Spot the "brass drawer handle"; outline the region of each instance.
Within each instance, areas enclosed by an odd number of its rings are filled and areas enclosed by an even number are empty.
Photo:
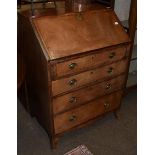
[[[106,89],[111,89],[111,84],[109,83],[106,84]]]
[[[77,80],[75,79],[73,79],[69,81],[69,85],[71,86],[75,86],[77,84]]]
[[[114,53],[116,52],[111,52],[109,56],[110,59],[114,58],[116,54]]]
[[[112,67],[110,67],[107,72],[110,74],[113,72],[114,68]]]
[[[77,116],[73,115],[72,115],[69,117],[69,121],[72,122],[77,120]]]
[[[110,104],[107,102],[106,103],[105,101],[104,106],[107,111],[110,107]]]
[[[69,67],[70,69],[74,69],[77,65],[76,63],[72,63],[68,65],[70,66]]]
[[[77,98],[75,97],[71,97],[69,101],[71,103],[76,103],[77,102]]]

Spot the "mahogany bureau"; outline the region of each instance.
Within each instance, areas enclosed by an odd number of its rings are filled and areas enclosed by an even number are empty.
[[[80,13],[70,13],[58,15],[53,15],[27,19],[19,17],[21,30],[20,33],[22,39],[20,43],[22,48],[27,68],[26,75],[29,97],[29,103],[31,114],[35,116],[47,132],[50,138],[52,147],[55,147],[57,141],[60,135],[64,133],[84,126],[90,123],[109,112],[116,112],[120,106],[121,101],[127,78],[130,55],[130,41],[128,36],[121,25],[114,11],[110,9],[102,8],[104,9],[91,10]]]

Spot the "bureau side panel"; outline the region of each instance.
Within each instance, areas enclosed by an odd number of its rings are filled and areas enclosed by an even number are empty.
[[[51,132],[51,128],[50,103],[50,94],[48,84],[48,80],[49,76],[48,71],[48,62],[36,37],[33,29],[31,26],[29,19],[21,16],[20,15],[18,19],[20,23],[19,26],[20,24],[19,30],[20,28],[20,37],[21,41],[20,41],[22,52],[26,65],[26,79],[28,91],[29,104],[31,113],[32,115],[36,116],[36,117],[40,123],[48,132],[49,133]]]

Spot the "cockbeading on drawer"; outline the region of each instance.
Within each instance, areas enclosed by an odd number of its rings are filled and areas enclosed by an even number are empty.
[[[103,113],[109,112],[119,107],[120,101],[121,101],[122,91],[120,91],[113,94],[102,97],[85,105],[81,106],[77,108],[64,113],[59,115],[56,115],[54,119],[55,134],[60,134],[58,133],[64,132],[70,129],[75,127],[80,124],[84,123],[99,116],[105,114]]]
[[[63,61],[59,61],[54,65],[55,69],[55,79],[65,76],[70,75],[76,74],[89,69],[97,67],[102,65],[106,65],[117,61],[122,59],[126,57],[127,53],[126,46],[121,46],[121,47],[106,49],[108,50],[103,49],[97,50],[93,52],[93,53],[83,57],[78,58],[74,58],[70,60]]]
[[[71,91],[76,89],[77,88],[87,85],[91,84],[89,83],[105,80],[107,80],[114,77],[119,75],[125,72],[126,71],[127,61],[128,63],[127,59],[124,59],[124,60],[114,63],[113,63],[109,65],[92,70],[81,73],[73,76],[61,79],[54,81],[52,81],[52,90],[53,96],[55,96],[62,93]]]
[[[65,111],[79,106],[97,98],[123,88],[125,80],[125,75],[121,75],[111,80],[106,80],[108,81],[101,82],[92,86],[89,86],[79,90],[75,91],[72,92],[65,95],[60,96],[53,98],[53,113],[56,114],[60,113]]]

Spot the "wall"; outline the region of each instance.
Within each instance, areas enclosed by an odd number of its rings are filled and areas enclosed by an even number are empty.
[[[115,0],[115,11],[120,20],[123,21],[128,20],[130,8],[130,4],[131,0]],[[135,40],[134,44],[137,44],[137,31],[135,35]]]
[[[128,20],[129,14],[130,4],[131,0],[115,0],[115,11],[121,21]]]
[[[130,5],[131,0],[115,0],[115,11],[117,15],[121,21],[125,21],[128,20],[129,17]],[[131,82],[128,83],[133,83],[135,84],[136,82],[137,77],[136,79],[136,77],[137,73],[136,75],[137,69],[137,59],[135,59],[131,61],[130,65],[129,74],[130,72],[129,80],[127,80]],[[136,57],[137,57],[137,45],[136,47],[137,41],[137,32],[135,35],[135,40],[134,44],[135,44],[133,51],[133,56]],[[130,79],[131,76],[131,80]]]

